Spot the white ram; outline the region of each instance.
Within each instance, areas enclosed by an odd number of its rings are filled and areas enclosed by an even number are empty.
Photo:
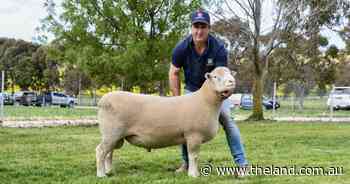
[[[197,164],[199,149],[201,144],[210,140],[217,134],[219,125],[218,120],[222,101],[232,94],[235,84],[234,78],[230,71],[227,67],[218,67],[210,73],[205,74],[206,81],[198,91],[187,95],[172,97],[162,97],[149,95],[135,94],[121,91],[109,93],[103,96],[99,103],[99,109],[98,114],[99,126],[102,136],[102,141],[96,148],[97,177],[104,177],[112,168],[112,158],[113,150],[122,147],[124,140],[127,140],[130,144],[145,148],[149,150],[155,148],[161,148],[176,145],[187,144],[189,157],[189,166],[188,175],[195,177],[199,175]]]

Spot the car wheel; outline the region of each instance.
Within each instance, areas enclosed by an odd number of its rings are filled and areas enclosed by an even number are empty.
[[[262,107],[264,111],[268,110],[268,109],[264,104]]]
[[[275,106],[276,106],[276,109],[280,108],[280,104],[277,103]]]
[[[68,106],[69,108],[73,108],[74,106],[74,102],[70,102]]]

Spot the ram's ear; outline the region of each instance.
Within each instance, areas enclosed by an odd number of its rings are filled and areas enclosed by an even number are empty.
[[[236,71],[235,71],[231,71],[231,74],[234,78],[237,73]]]
[[[212,77],[210,73],[205,73],[205,77],[206,79],[210,79]]]

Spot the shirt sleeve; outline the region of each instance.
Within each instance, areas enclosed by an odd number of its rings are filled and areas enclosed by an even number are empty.
[[[182,49],[178,46],[177,45],[173,51],[172,56],[172,64],[178,68],[182,67],[184,63],[185,57],[184,57],[185,55],[183,49]]]
[[[227,66],[228,55],[227,51],[223,45],[218,51],[215,58],[215,63],[216,67],[221,66]]]

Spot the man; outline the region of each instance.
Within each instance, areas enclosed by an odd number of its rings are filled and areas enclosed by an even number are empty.
[[[222,66],[227,66],[227,52],[223,44],[219,42],[216,38],[209,34],[210,28],[210,17],[208,13],[202,10],[198,10],[192,13],[191,18],[192,21],[191,34],[182,41],[178,43],[173,51],[172,58],[172,63],[169,72],[169,81],[171,90],[174,96],[180,95],[180,85],[179,74],[182,67],[184,71],[185,81],[185,93],[190,93],[196,91],[201,87],[205,80],[204,73],[212,71],[215,67]],[[225,131],[229,148],[236,164],[240,167],[246,167],[248,162],[247,162],[243,146],[241,142],[240,132],[236,124],[232,118],[231,115],[230,103],[226,99],[222,105],[219,120]],[[188,154],[186,145],[182,145],[182,153],[183,163],[180,168],[177,169],[177,172],[187,171],[188,167]],[[244,173],[238,173],[240,176]]]

